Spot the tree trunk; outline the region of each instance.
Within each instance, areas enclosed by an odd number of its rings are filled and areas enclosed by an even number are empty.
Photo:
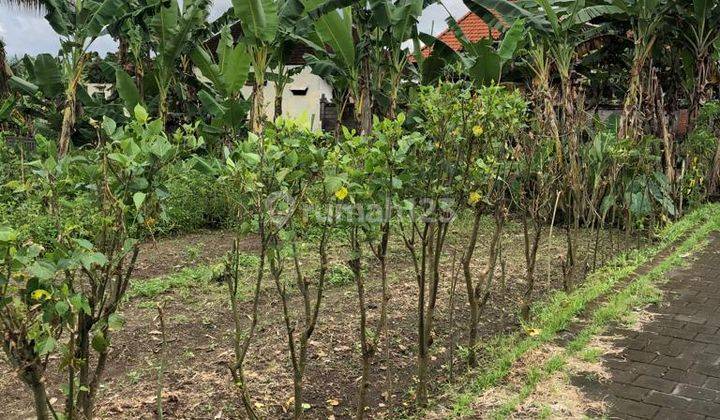
[[[688,126],[689,130],[693,129],[701,107],[708,99],[711,96],[708,87],[708,79],[710,71],[710,59],[706,53],[696,58],[696,63],[693,94],[690,98],[690,101],[688,113]]]
[[[479,313],[478,303],[477,305],[478,296],[476,296],[474,283],[472,277],[471,262],[477,241],[482,212],[476,208],[474,216],[473,225],[467,247],[461,258],[461,263],[465,280],[469,306],[470,306],[470,316],[468,328],[468,364],[472,367],[477,366],[475,346],[477,339],[477,329]]]
[[[369,367],[371,359],[373,355],[373,349],[368,339],[367,314],[367,310],[365,300],[364,280],[362,276],[361,245],[358,238],[358,227],[353,227],[350,233],[352,259],[348,262],[352,272],[356,284],[358,297],[359,321],[359,337],[361,350],[362,366],[362,372],[358,389],[358,393],[356,419],[363,419],[367,400],[367,391],[369,387]]]
[[[720,183],[720,139],[719,137],[715,155],[713,161],[712,168],[708,178],[709,179],[708,186],[708,197],[714,197],[720,195],[720,192],[718,188]]]
[[[622,139],[627,138],[634,140],[642,136],[641,123],[641,108],[644,96],[642,82],[642,72],[644,68],[649,54],[656,40],[654,35],[644,46],[641,41],[635,40],[635,49],[631,66],[629,83],[623,106],[623,110],[620,117],[618,137]]]
[[[38,420],[49,420],[48,399],[45,385],[43,375],[39,367],[35,365],[27,366],[21,375],[22,380],[32,389],[34,400],[34,405],[36,416]]]
[[[294,387],[293,385],[294,393],[294,408],[293,413],[294,419],[299,419],[303,417],[303,411],[302,404],[303,400],[302,383],[302,372],[296,371],[294,373]]]
[[[366,56],[362,61],[362,71],[359,103],[355,103],[359,108],[360,131],[361,135],[369,135],[372,131],[373,116],[372,115],[372,96],[371,83],[370,57]]]
[[[276,84],[276,91],[274,101],[274,119],[282,117],[283,113],[283,87]]]
[[[537,253],[539,246],[542,229],[538,220],[533,220],[533,235],[531,237],[528,225],[528,218],[526,214],[523,218],[523,228],[526,262],[526,287],[521,308],[521,319],[526,322],[530,320],[530,309],[532,302],[532,295],[534,288],[535,275],[534,276],[537,259]]]
[[[76,121],[76,94],[75,87],[69,87],[66,93],[66,98],[65,107],[63,113],[63,117],[60,138],[59,137],[58,154],[60,158],[65,155],[69,149],[72,134],[73,134]]]
[[[74,72],[66,90],[65,97],[65,107],[63,113],[63,118],[58,148],[58,154],[60,158],[65,155],[69,149],[70,145],[71,137],[74,131],[76,123],[77,101],[77,89],[83,74],[85,59],[85,53],[79,58],[73,70]]]
[[[12,75],[9,67],[6,61],[5,45],[2,39],[0,39],[0,100],[4,99],[9,92],[9,88],[8,81]]]

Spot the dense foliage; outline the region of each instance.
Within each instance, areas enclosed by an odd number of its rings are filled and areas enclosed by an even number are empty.
[[[0,315],[4,353],[33,393],[37,417],[91,418],[114,332],[123,325],[117,313],[126,296],[142,240],[207,227],[231,228],[237,238],[220,271],[233,320],[231,375],[248,418],[261,418],[252,396],[252,377],[245,373],[246,357],[262,321],[258,308],[262,293],[274,293],[279,302],[294,385],[293,415],[299,419],[306,408],[303,396],[309,346],[320,316],[326,286],[351,280],[356,289],[360,373],[356,416],[363,419],[372,383],[368,372],[381,347],[389,348],[387,314],[394,300],[387,283],[395,267],[387,252],[390,240],[402,242],[416,282],[417,383],[413,390],[418,407],[428,404],[438,297],[445,279],[440,270],[452,254],[453,287],[458,278],[465,287],[470,314],[461,351],[470,368],[478,365],[480,313],[493,302],[492,290],[501,265],[503,231],[511,217],[522,222],[525,275],[522,300],[517,306],[520,323],[531,323],[537,256],[544,229],[565,235],[567,245],[561,258],[564,291],[572,291],[596,265],[602,229],[622,229],[627,237],[647,235],[720,192],[720,106],[717,101],[720,5],[704,0],[520,0],[464,1],[503,38],[469,40],[452,17],[447,22],[462,47],[459,52],[416,27],[424,0],[368,1],[233,0],[233,8],[214,22],[208,22],[208,0],[59,1],[35,1],[63,42],[58,56],[43,54],[8,64],[0,41]],[[339,119],[334,133],[312,131],[306,122],[282,118],[282,92],[301,68],[283,65],[297,48],[303,48],[305,64],[331,87]],[[118,52],[100,60],[86,48],[106,31],[118,41]],[[47,398],[50,368],[63,372],[64,411]],[[246,279],[239,242],[249,237],[258,244],[254,274]],[[347,253],[346,267],[332,267],[327,256],[330,241],[341,241]],[[116,92],[108,100],[88,95],[88,83],[110,80]],[[469,234],[450,249],[447,232],[468,218]],[[579,252],[581,227],[597,232],[590,252]],[[265,85],[275,84],[274,119],[266,117]],[[491,239],[480,256],[478,237],[487,220],[492,220]],[[301,265],[299,246],[309,244],[315,271]],[[366,285],[376,280],[383,292],[380,301],[369,303]],[[241,291],[251,293],[250,313],[240,309]],[[617,106],[612,117],[596,112],[600,106]],[[379,308],[377,320],[367,316],[370,304]],[[370,278],[370,264],[379,266],[378,279]],[[687,115],[688,134],[676,128]]]

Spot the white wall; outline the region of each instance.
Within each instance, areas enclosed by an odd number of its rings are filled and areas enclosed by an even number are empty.
[[[310,67],[304,67],[302,71],[293,77],[293,81],[287,84],[283,93],[283,117],[300,119],[312,124],[313,130],[321,130],[320,115],[320,98],[324,94],[328,101],[332,101],[332,89],[323,79],[316,75],[312,74]],[[267,119],[274,119],[275,84],[268,80],[264,90],[264,96]],[[252,86],[246,86],[241,90],[244,97],[249,98],[252,92]],[[293,94],[292,89],[304,89],[307,88],[307,93],[303,96]]]

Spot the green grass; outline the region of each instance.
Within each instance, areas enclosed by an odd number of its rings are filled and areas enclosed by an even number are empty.
[[[518,333],[497,337],[484,347],[485,362],[482,368],[475,372],[475,376],[453,393],[453,414],[460,416],[471,414],[471,404],[475,397],[488,388],[495,385],[508,374],[513,364],[526,353],[551,340],[572,321],[575,316],[583,311],[587,304],[607,294],[615,285],[635,272],[639,267],[648,262],[657,254],[680,238],[695,227],[711,218],[720,211],[720,205],[706,205],[667,227],[658,233],[659,243],[642,250],[633,250],[618,256],[603,267],[589,275],[584,284],[569,295],[561,291],[553,294],[547,301],[536,304],[533,308],[533,324],[528,326],[542,331],[537,336],[527,337]]]
[[[519,404],[535,391],[536,387],[541,381],[564,368],[570,358],[580,353],[580,357],[586,356],[591,349],[585,348],[591,339],[604,331],[609,325],[627,318],[631,311],[660,300],[662,295],[658,285],[664,281],[666,273],[672,269],[682,265],[685,261],[684,256],[690,253],[696,252],[706,244],[706,239],[711,232],[720,229],[720,212],[693,233],[669,256],[659,263],[647,273],[636,279],[608,302],[594,312],[589,323],[567,346],[562,354],[553,356],[540,368],[533,368],[527,375],[524,383],[519,392],[490,415],[491,418],[505,418],[514,412]],[[592,352],[595,357],[600,356],[596,352]]]
[[[214,277],[217,269],[221,264],[213,265],[201,265],[194,267],[184,269],[177,273],[150,279],[142,280],[131,280],[131,284],[126,296],[129,299],[140,297],[153,299],[170,291],[176,291],[183,292],[195,288],[209,285]]]
[[[194,288],[210,286],[221,275],[224,268],[224,263],[213,263],[209,264],[200,264],[193,267],[186,268],[176,273],[145,280],[133,279],[126,295],[126,299],[131,299],[140,297],[152,299],[164,294],[171,292],[187,293]],[[241,270],[250,272],[259,266],[259,257],[251,254],[240,253],[238,260]]]

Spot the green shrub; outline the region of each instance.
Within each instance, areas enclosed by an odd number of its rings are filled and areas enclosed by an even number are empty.
[[[327,283],[332,286],[341,286],[352,283],[354,278],[352,270],[344,264],[342,265],[331,265],[328,270],[327,279]]]
[[[232,197],[232,192],[222,180],[218,180],[214,176],[203,173],[193,168],[191,162],[182,162],[167,169],[170,180],[167,189],[168,198],[165,204],[165,216],[156,227],[157,233],[164,235],[175,233],[187,232],[203,228],[232,227],[235,213]]]

